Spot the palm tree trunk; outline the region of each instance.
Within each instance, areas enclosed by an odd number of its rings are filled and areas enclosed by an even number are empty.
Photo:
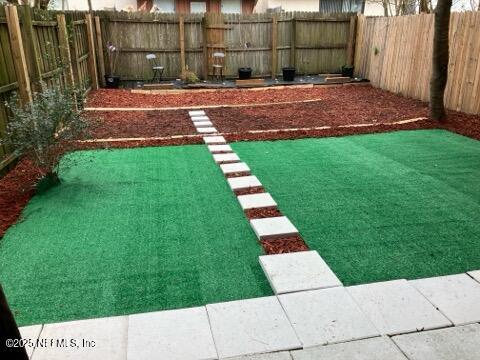
[[[5,359],[18,360],[29,360],[24,346],[19,346],[19,340],[21,340],[21,336],[13,316],[9,308],[6,298],[0,284],[0,353],[5,355]]]
[[[452,0],[438,0],[435,12],[435,17],[432,62],[432,75],[430,83],[430,111],[431,117],[435,120],[445,120],[446,114],[444,104],[444,95],[448,74],[449,50],[449,34],[450,12],[452,4]]]

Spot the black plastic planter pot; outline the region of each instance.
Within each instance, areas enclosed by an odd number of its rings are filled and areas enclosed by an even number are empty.
[[[246,80],[251,78],[252,68],[247,67],[245,68],[240,68],[238,69],[239,79],[242,80]]]
[[[342,69],[342,76],[345,77],[353,78],[354,74],[354,67],[352,66],[343,66]]]
[[[105,75],[105,79],[106,87],[108,88],[115,89],[119,88],[120,82],[120,78],[119,76],[115,76]]]
[[[283,69],[282,67],[283,75],[283,80],[286,81],[294,81],[295,77],[295,73],[296,71],[294,67],[284,67]]]

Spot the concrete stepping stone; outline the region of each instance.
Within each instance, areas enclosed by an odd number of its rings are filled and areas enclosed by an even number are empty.
[[[282,216],[278,217],[271,217],[267,218],[255,219],[250,220],[250,223],[258,239],[297,235],[298,231],[294,225],[290,221],[286,216]]]
[[[246,189],[254,187],[261,187],[262,185],[256,176],[240,176],[242,177],[228,178],[227,181],[230,187],[233,191],[237,190]]]
[[[304,348],[334,343],[344,342],[378,336],[379,332],[363,313],[348,293],[343,287],[336,287],[327,289],[308,291],[279,295],[278,297]]]
[[[206,133],[204,134],[211,133],[216,133],[217,131],[217,129],[213,127],[206,127],[204,128],[198,128],[196,129],[198,133],[202,133],[200,134]]]
[[[37,347],[34,351],[33,359],[38,360],[82,360],[86,359],[93,360],[102,360],[106,359],[113,360],[124,360],[126,357],[128,319],[127,315],[118,317],[100,318],[94,319],[48,324],[44,325],[40,335],[39,341],[50,341],[50,339],[68,339],[67,341],[73,340],[80,348],[68,346],[64,347],[58,346],[53,346]]]
[[[219,154],[213,154],[213,158],[216,163],[218,164],[228,162],[238,162],[241,160],[240,159],[237,154],[233,153],[221,153]]]
[[[456,327],[397,336],[392,338],[395,343],[404,353],[409,359],[416,360],[476,360],[480,359],[480,324],[471,325]]]
[[[240,172],[249,172],[250,168],[245,163],[241,162],[237,163],[227,164],[221,164],[220,167],[222,171],[224,174],[228,174]]]
[[[210,121],[210,118],[207,116],[195,116],[191,117],[192,122],[196,123],[197,122]]]
[[[388,337],[377,337],[367,339],[318,347],[311,348],[303,350],[293,351],[291,353],[293,360],[318,360],[322,359],[329,360],[408,360]]]
[[[477,271],[472,271],[468,272],[469,275],[478,282],[480,283],[480,270],[475,270]]]
[[[203,116],[205,115],[205,111],[203,110],[192,110],[188,112],[190,117],[197,116]]]
[[[190,308],[139,314],[129,316],[128,339],[128,359],[143,360],[159,359],[180,360],[217,359],[217,355],[210,328],[208,317],[205,307]]]
[[[231,149],[230,145],[222,144],[224,145],[208,145],[208,148],[211,153],[218,153],[233,152],[232,147]]]
[[[213,126],[212,122],[208,121],[197,121],[199,122],[194,122],[194,126],[198,129],[198,128],[213,127]]]
[[[292,360],[292,357],[291,357],[289,352],[285,352],[281,351],[283,352],[277,352],[262,354],[250,355],[231,358],[227,359],[230,360]]]
[[[391,335],[439,328],[444,327],[451,326],[450,321],[446,318],[431,304],[412,286],[405,280],[390,281],[347,287],[347,290],[368,317],[382,334]]]
[[[326,288],[338,286],[343,286],[340,281],[320,256],[317,251],[305,251],[301,252],[273,255],[268,255],[260,256],[259,260],[263,270],[271,286],[276,294],[281,294],[300,291]]]
[[[20,333],[23,340],[28,341],[25,346],[25,350],[26,350],[28,356],[31,357],[35,347],[33,346],[38,338],[40,334],[43,327],[43,325],[33,325],[31,326],[20,327],[19,329]]]
[[[226,141],[224,137],[222,136],[206,136],[202,138],[204,139],[205,144],[209,145],[220,144],[226,144]]]
[[[277,206],[277,204],[269,193],[260,193],[256,194],[250,194],[238,196],[237,198],[243,210],[258,208],[270,207]]]
[[[224,358],[261,353],[297,349],[302,347],[276,296],[258,298],[207,305],[207,310],[214,339],[218,352],[219,358]]]
[[[467,324],[476,322],[480,322],[480,284],[465,274],[460,274],[456,275],[444,276],[415,280],[409,282],[424,295],[433,305],[456,325]]]

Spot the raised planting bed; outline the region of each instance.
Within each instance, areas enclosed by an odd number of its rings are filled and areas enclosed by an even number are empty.
[[[11,227],[0,242],[0,280],[19,325],[118,315],[203,305],[210,303],[271,295],[271,290],[258,262],[258,257],[263,251],[225,180],[206,146],[191,146],[113,150],[82,151],[67,155],[71,165],[61,173],[63,183],[43,194],[33,197],[24,211],[22,221]]]
[[[412,279],[459,273],[480,268],[480,223],[477,218],[480,213],[480,142],[443,130],[419,130],[338,138],[310,139],[268,142],[246,142],[232,144],[232,148],[249,166],[275,200],[282,211],[295,225],[310,249],[318,251],[345,286],[394,279]]]

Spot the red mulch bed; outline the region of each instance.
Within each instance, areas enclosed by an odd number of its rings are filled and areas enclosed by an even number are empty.
[[[347,86],[319,90],[315,88],[310,91],[320,92],[321,101],[311,103],[295,104],[283,104],[260,107],[228,108],[206,109],[207,114],[220,132],[240,132],[248,130],[258,130],[348,125],[355,124],[365,124],[390,123],[396,121],[428,116],[428,105],[419,101],[403,97],[368,86]]]
[[[88,96],[87,107],[178,107],[227,104],[252,104],[317,99],[323,94],[325,89],[318,87],[314,88],[288,88],[280,90],[270,89],[255,91],[243,89],[223,89],[209,92],[193,91],[177,94],[136,94],[127,89],[110,90],[104,89],[93,91]]]
[[[269,255],[287,253],[303,251],[310,250],[306,244],[300,236],[292,236],[290,237],[278,238],[265,240],[261,240],[262,247],[263,247],[266,254]]]
[[[35,192],[35,185],[42,175],[41,171],[34,167],[31,161],[27,159],[22,159],[13,169],[2,178],[0,180],[0,236],[1,238],[10,225],[14,224],[19,218],[23,209]]]
[[[93,138],[126,138],[181,135],[185,135],[196,134],[196,130],[189,117],[187,111],[129,111],[125,112],[119,111],[96,111],[94,112],[84,112],[85,117],[89,118],[91,125],[91,134]]]
[[[265,192],[264,188],[262,187],[250,187],[250,188],[235,190],[234,192],[236,196],[244,195],[261,193]]]
[[[252,209],[248,209],[244,211],[245,214],[248,219],[255,219],[273,217],[282,216],[282,214],[279,209],[275,206],[273,207],[258,208]]]
[[[317,137],[327,137],[375,133],[383,133],[393,131],[437,128],[439,127],[438,123],[431,120],[423,120],[418,122],[412,123],[393,125],[377,125],[366,127],[361,127],[337,128],[313,130],[306,130],[284,131],[261,133],[233,133],[225,135],[226,140],[230,142],[244,141],[267,140],[295,139]]]
[[[448,116],[444,123],[440,123],[440,127],[459,134],[475,139],[480,140],[480,115],[471,115],[463,113],[451,111],[448,111]]]

